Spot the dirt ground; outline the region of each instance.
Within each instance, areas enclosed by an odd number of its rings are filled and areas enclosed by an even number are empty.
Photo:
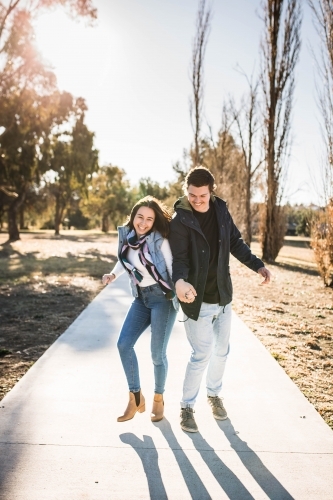
[[[10,390],[29,368],[71,323],[102,288],[100,277],[111,269],[115,260],[116,236],[83,231],[64,231],[60,237],[54,237],[51,232],[23,233],[21,240],[8,246],[4,245],[6,234],[0,234],[0,399]],[[234,309],[262,342],[330,426],[333,427],[333,290],[324,287],[315,269],[312,253],[307,242],[290,237],[280,253],[277,264],[269,266],[274,276],[271,286],[260,286],[260,277],[232,258],[231,269],[234,288]],[[253,243],[253,252],[260,254],[258,243]]]

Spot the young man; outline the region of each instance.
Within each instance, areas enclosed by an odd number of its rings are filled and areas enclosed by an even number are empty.
[[[216,419],[223,420],[227,418],[227,413],[219,396],[222,386],[222,379],[229,350],[229,343],[231,320],[232,287],[229,264],[230,253],[241,262],[264,278],[263,284],[270,283],[270,273],[261,260],[254,255],[242,239],[239,231],[235,225],[224,201],[212,193],[216,187],[214,178],[210,171],[204,167],[197,167],[189,172],[184,182],[185,195],[175,203],[176,216],[171,220],[170,241],[173,258],[173,279],[184,314],[186,334],[192,349],[192,353],[186,371],[183,387],[183,395],[181,403],[181,426],[183,430],[197,433],[198,429],[194,417],[194,407],[204,372],[208,364],[206,380],[208,402]]]

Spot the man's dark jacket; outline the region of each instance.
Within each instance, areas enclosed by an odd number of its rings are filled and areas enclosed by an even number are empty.
[[[180,302],[182,309],[187,316],[194,320],[198,319],[205,288],[209,264],[209,245],[192,210],[186,195],[177,201],[174,206],[176,213],[170,224],[170,234],[169,239],[173,257],[173,280],[175,284],[179,279],[183,279],[192,284],[198,294],[193,303]],[[242,239],[239,230],[235,225],[224,201],[216,196],[212,195],[211,200],[216,211],[219,249],[218,257],[217,280],[221,306],[227,305],[232,299],[232,284],[230,274],[229,261],[230,253],[249,268],[256,272],[265,265],[259,258],[252,254],[250,249]]]

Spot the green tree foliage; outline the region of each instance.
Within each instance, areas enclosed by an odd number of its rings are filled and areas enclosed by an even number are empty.
[[[61,126],[53,136],[50,141],[47,154],[49,158],[49,171],[45,174],[52,174],[53,178],[49,185],[49,189],[55,200],[55,216],[54,220],[55,234],[58,235],[65,211],[72,199],[78,199],[87,194],[87,183],[88,179],[98,168],[98,151],[93,147],[94,134],[90,132],[84,122],[86,107],[84,100],[80,98],[75,101],[72,111],[68,118],[68,122],[74,122],[74,126],[70,130],[61,131]]]
[[[2,109],[9,112],[0,114],[6,126],[1,139],[1,159],[2,167],[0,175],[0,183],[8,187],[7,192],[12,193],[12,199],[7,203],[9,226],[9,237],[11,241],[18,239],[19,235],[17,224],[17,216],[20,216],[20,228],[25,227],[24,218],[24,211],[28,212],[34,226],[43,211],[48,211],[50,204],[48,199],[50,191],[45,189],[44,182],[40,182],[45,172],[49,170],[54,162],[54,150],[59,137],[68,139],[72,132],[69,123],[79,119],[75,110],[77,107],[76,102],[70,94],[55,92],[51,95],[40,96],[33,91],[27,92],[26,91],[17,95],[13,94],[10,100],[1,100]],[[91,147],[91,133],[87,134],[83,125],[83,134],[75,130],[76,146],[79,155],[85,155],[85,148]],[[65,129],[69,129],[69,135],[63,134]],[[7,111],[5,105],[14,106]],[[80,171],[79,180],[82,181]],[[94,154],[92,150],[90,154]]]
[[[291,206],[287,204],[285,208],[287,221],[289,227],[294,227],[297,235],[302,235],[307,237],[311,236],[311,229],[312,223],[316,217],[317,213],[317,210],[310,206],[299,205]]]
[[[24,202],[29,184],[32,180],[38,164],[38,158],[37,149],[45,131],[49,113],[45,108],[45,95],[55,91],[55,78],[53,74],[45,69],[33,44],[33,31],[30,20],[30,16],[26,13],[15,9],[13,4],[13,14],[6,11],[3,4],[0,4],[0,12],[1,16],[0,29],[1,54],[0,63],[0,89],[1,93],[0,110],[0,127],[2,133],[0,139],[0,186],[12,195],[10,200],[8,197],[4,206],[8,211],[8,218],[9,240],[13,241],[20,238],[16,221],[17,213]]]
[[[28,192],[33,184],[38,184],[41,176],[47,168],[48,160],[48,148],[53,129],[65,121],[72,106],[72,96],[67,93],[59,93],[56,88],[56,80],[54,74],[44,65],[34,44],[33,18],[44,9],[60,5],[67,9],[70,14],[81,16],[91,20],[97,16],[91,0],[10,0],[6,2],[0,2],[0,90],[1,94],[0,109],[0,187],[2,191],[0,198],[0,212],[6,209],[8,213],[8,223],[9,241],[14,241],[20,237],[17,222],[17,215],[24,205]]]
[[[96,173],[91,176],[91,180],[88,189],[89,194],[88,198],[84,203],[83,210],[84,214],[92,220],[92,224],[101,225],[103,232],[108,232],[112,225],[114,229],[120,224],[124,223],[126,217],[129,213],[135,198],[134,193],[125,177],[125,171],[116,166],[108,165],[99,169]]]
[[[152,196],[162,201],[168,198],[169,194],[168,186],[160,186],[159,182],[154,181],[149,177],[139,179],[138,196],[138,200],[146,196]]]
[[[1,164],[0,185],[4,187],[10,192],[16,195],[8,206],[8,224],[9,240],[14,241],[20,237],[17,224],[17,216],[26,199],[27,193],[32,186],[39,183],[41,176],[49,168],[48,164],[50,156],[49,150],[51,143],[51,130],[58,129],[66,123],[73,105],[71,94],[55,92],[49,95],[42,95],[33,89],[26,89],[18,90],[0,101],[0,124],[4,129],[0,139]]]

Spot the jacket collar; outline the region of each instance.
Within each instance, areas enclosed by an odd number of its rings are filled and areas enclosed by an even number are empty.
[[[177,211],[179,209],[187,210],[188,211],[193,212],[192,208],[190,204],[186,195],[184,195],[184,196],[180,198],[175,202],[174,207],[175,211]],[[217,197],[213,194],[211,192],[210,199],[213,203],[215,202]]]

